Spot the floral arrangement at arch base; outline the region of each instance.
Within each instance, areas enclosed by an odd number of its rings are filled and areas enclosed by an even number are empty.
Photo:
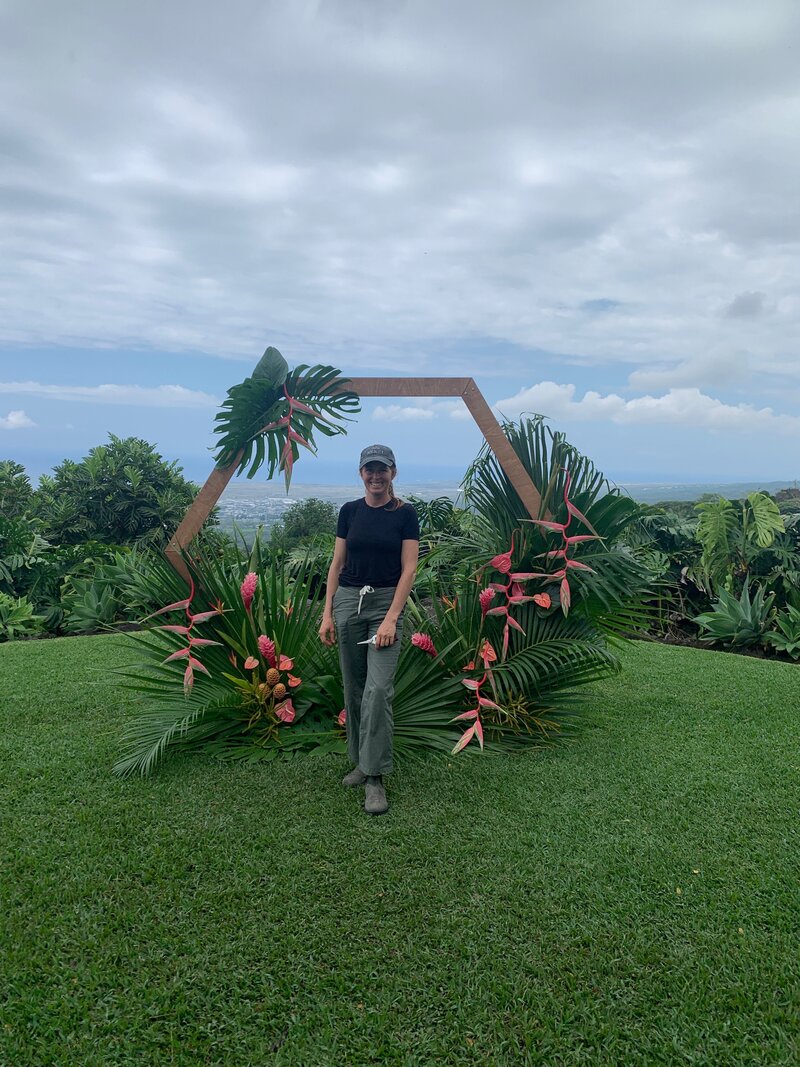
[[[396,757],[423,752],[504,752],[550,743],[564,733],[576,712],[576,689],[620,668],[612,645],[638,622],[645,585],[635,560],[619,544],[620,535],[639,513],[636,504],[614,491],[589,462],[536,418],[503,427],[542,496],[542,515],[530,517],[491,452],[485,447],[468,470],[462,487],[475,521],[468,547],[457,544],[455,572],[437,567],[435,551],[421,560],[415,591],[406,608],[406,631],[414,631],[401,648],[393,702]],[[151,617],[144,632],[130,635],[140,661],[123,672],[142,702],[126,733],[126,751],[115,767],[120,774],[149,773],[169,749],[198,749],[226,759],[267,760],[310,752],[344,752],[346,715],[336,648],[321,644],[318,633],[325,590],[312,555],[290,576],[257,539],[247,557],[212,551],[194,543],[184,558],[193,577],[190,591],[163,558],[154,556],[140,581],[167,606]],[[284,434],[272,453],[274,468],[290,466],[291,431],[310,441],[312,415],[288,403],[300,391],[287,374],[279,387],[272,385],[273,408],[257,410],[260,434]],[[240,438],[236,455],[256,468],[272,446],[242,447]],[[303,433],[294,429],[298,411],[304,418]],[[314,407],[307,394],[300,403]]]

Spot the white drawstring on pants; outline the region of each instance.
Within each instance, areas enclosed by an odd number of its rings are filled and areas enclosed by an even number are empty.
[[[359,590],[359,599],[357,613],[359,616],[362,605],[362,601],[365,595],[372,593],[375,591],[372,586],[366,585]]]

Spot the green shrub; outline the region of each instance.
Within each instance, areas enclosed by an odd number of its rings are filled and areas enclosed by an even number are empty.
[[[800,610],[790,605],[785,611],[778,612],[774,619],[778,629],[764,634],[764,642],[785,653],[795,660],[800,659]]]
[[[42,627],[42,618],[35,614],[33,606],[26,597],[15,598],[0,592],[0,641],[13,640],[17,638],[31,635],[40,631]]]
[[[774,592],[766,596],[764,587],[758,586],[751,601],[749,585],[745,585],[738,599],[724,589],[720,590],[719,597],[712,611],[698,616],[694,620],[704,633],[699,637],[702,641],[740,647],[755,645],[760,642],[769,624],[774,600]]]

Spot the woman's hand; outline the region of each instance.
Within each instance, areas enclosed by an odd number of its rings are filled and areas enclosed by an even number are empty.
[[[396,624],[391,620],[384,618],[376,633],[375,645],[378,648],[391,646],[397,639],[396,628]]]
[[[335,644],[336,640],[335,624],[331,614],[323,614],[322,622],[319,631],[319,636],[322,642],[329,646]]]

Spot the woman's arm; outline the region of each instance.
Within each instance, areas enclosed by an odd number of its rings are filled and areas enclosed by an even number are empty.
[[[415,580],[419,551],[419,544],[417,540],[408,539],[402,541],[401,554],[401,573],[392,602],[388,611],[377,631],[376,638],[376,646],[381,647],[391,645],[396,639],[396,626],[399,616],[405,605]]]
[[[320,639],[327,645],[333,645],[336,639],[332,608],[333,597],[339,585],[339,577],[346,561],[346,539],[337,536],[332,561],[329,568],[326,583],[326,597],[321,626],[319,632]]]

